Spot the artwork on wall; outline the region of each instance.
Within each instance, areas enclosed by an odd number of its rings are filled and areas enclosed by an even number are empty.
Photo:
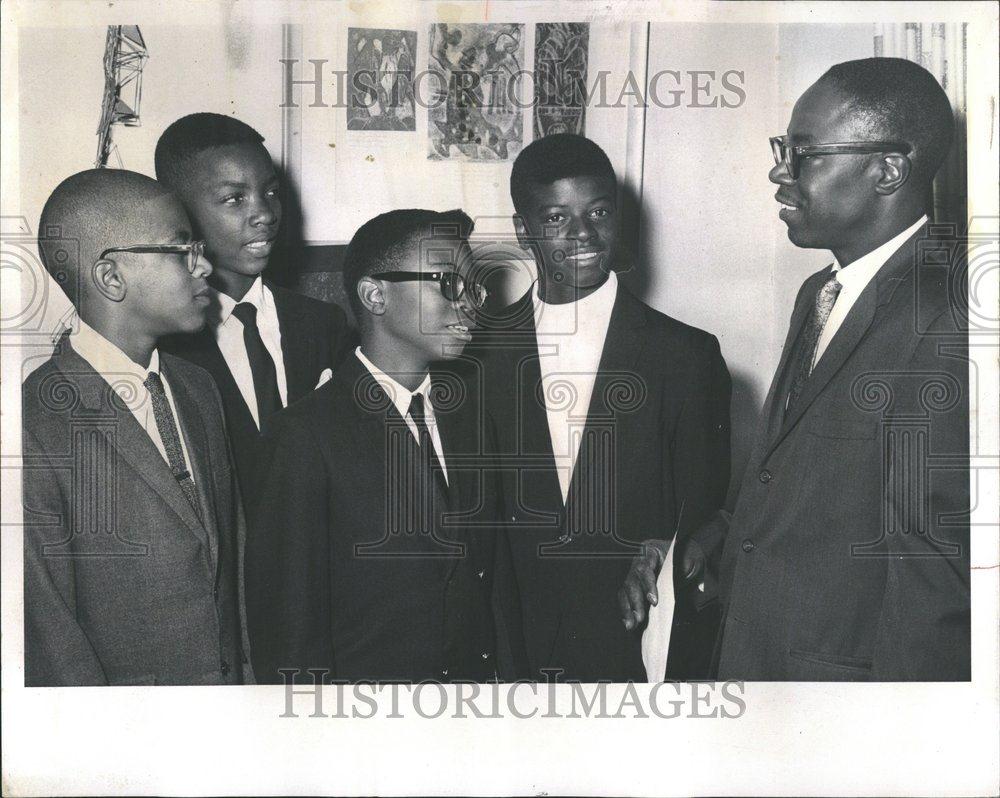
[[[524,63],[523,24],[461,24],[439,23],[430,27],[429,68],[438,76],[435,82],[438,94],[429,104],[428,136],[429,140],[428,157],[433,160],[494,161],[513,159],[522,146],[523,124],[518,93],[518,77]]]
[[[417,32],[413,31],[369,28],[349,28],[347,59],[349,93],[350,99],[347,111],[347,129],[351,131],[415,131],[415,106],[413,88]]]
[[[535,92],[533,137],[537,139],[553,133],[571,133],[585,135],[585,118],[589,33],[589,23],[537,23],[535,39]]]

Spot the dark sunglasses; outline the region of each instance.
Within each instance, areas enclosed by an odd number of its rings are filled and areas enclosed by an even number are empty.
[[[103,251],[98,258],[98,260],[104,259],[107,255],[116,252],[133,253],[186,254],[186,265],[190,274],[195,273],[199,260],[204,253],[205,241],[193,241],[185,244],[148,244],[109,248]]]
[[[445,299],[451,302],[455,302],[467,296],[474,307],[481,308],[485,302],[488,294],[487,290],[481,284],[471,281],[467,283],[461,275],[454,271],[426,272],[391,271],[372,274],[371,278],[384,280],[391,282],[434,281],[438,282],[440,290]]]
[[[787,136],[778,136],[769,138],[776,166],[784,163],[791,178],[795,180],[798,176],[799,165],[802,158],[817,155],[846,154],[865,154],[885,152],[893,152],[908,155],[912,149],[910,145],[903,142],[871,141],[863,142],[845,142],[809,145],[790,145],[787,141]]]

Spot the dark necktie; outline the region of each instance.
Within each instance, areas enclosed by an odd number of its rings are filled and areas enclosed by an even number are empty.
[[[794,369],[794,378],[789,391],[786,409],[786,415],[791,412],[794,405],[799,398],[811,374],[819,339],[842,288],[834,272],[816,294],[814,305],[810,313],[801,337]]]
[[[424,397],[422,393],[416,392],[411,397],[408,413],[415,424],[419,434],[418,439],[424,466],[433,476],[433,481],[435,488],[441,491],[443,497],[447,500],[448,492],[443,472],[440,466],[440,462],[434,449],[428,425],[426,421],[424,403]]]
[[[157,428],[166,453],[170,470],[187,498],[199,520],[202,520],[200,505],[196,486],[191,475],[186,466],[176,420],[169,404],[161,377],[158,373],[149,372],[144,384],[150,396]]]
[[[274,362],[261,337],[257,324],[257,309],[252,303],[238,303],[232,313],[243,324],[243,336],[252,374],[257,405],[258,427],[263,429],[265,421],[282,407]]]

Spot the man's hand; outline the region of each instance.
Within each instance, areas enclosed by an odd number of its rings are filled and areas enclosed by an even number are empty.
[[[657,606],[658,601],[657,578],[669,548],[669,542],[659,539],[650,539],[644,542],[644,551],[634,558],[625,582],[618,592],[619,604],[624,625],[630,631],[642,624],[645,619],[647,605]],[[693,539],[688,539],[683,545],[681,554],[682,578],[685,582],[689,583],[701,578],[705,569],[706,557],[701,547]]]

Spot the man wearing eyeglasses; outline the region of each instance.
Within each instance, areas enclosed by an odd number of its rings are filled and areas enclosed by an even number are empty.
[[[961,304],[948,292],[953,249],[930,231],[925,210],[932,180],[950,147],[955,120],[946,94],[926,69],[903,59],[872,58],[835,65],[796,102],[786,135],[771,139],[776,164],[769,174],[790,240],[799,247],[832,250],[834,263],[805,280],[796,299],[781,360],[763,408],[758,437],[734,503],[695,534],[686,554],[690,579],[698,578],[721,545],[720,592],[726,616],[717,646],[718,678],[749,680],[968,680],[970,676],[970,606],[967,334]],[[641,620],[647,597],[656,600],[656,553],[636,560],[625,584],[629,611]]]
[[[250,677],[237,579],[244,527],[236,481],[226,442],[220,397],[208,373],[158,349],[158,341],[168,334],[196,332],[205,325],[211,264],[202,257],[203,244],[191,240],[191,225],[178,199],[150,178],[123,170],[92,170],[69,177],[54,190],[41,213],[39,249],[45,266],[67,294],[77,311],[76,332],[62,336],[52,357],[28,377],[23,386],[24,454],[25,684],[33,686],[193,684],[239,684]]]
[[[496,642],[491,602],[496,545],[493,476],[482,465],[477,392],[458,380],[446,364],[458,358],[470,336],[473,312],[485,301],[485,291],[469,276],[471,220],[459,210],[445,213],[414,209],[392,211],[368,221],[355,233],[345,256],[344,285],[358,321],[360,345],[321,389],[276,415],[263,440],[261,467],[253,495],[246,572],[249,623],[254,662],[262,682],[313,681],[307,669],[319,669],[324,680],[423,681],[489,680],[496,677]]]

